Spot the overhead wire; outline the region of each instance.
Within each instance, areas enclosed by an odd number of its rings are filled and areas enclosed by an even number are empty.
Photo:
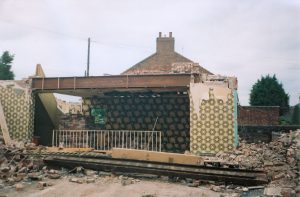
[[[26,24],[18,23],[17,23],[14,21],[2,19],[0,17],[0,22],[2,22],[15,25],[20,25],[26,28],[33,29],[40,31],[58,35],[66,37],[73,39],[81,40],[86,42],[88,37],[75,35],[68,34],[63,32],[55,31],[42,27],[35,26]],[[134,45],[121,43],[112,43],[100,41],[97,39],[95,39],[91,38],[91,42],[100,45],[107,46],[111,46],[119,48],[138,48],[142,49],[146,51],[150,51],[150,48],[152,47]]]

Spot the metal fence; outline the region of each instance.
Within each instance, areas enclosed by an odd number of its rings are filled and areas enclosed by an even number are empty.
[[[123,148],[143,150],[157,151],[161,151],[161,131],[142,131],[120,130],[53,130],[52,139],[52,147],[75,148],[92,148],[96,150],[110,150],[113,148]]]

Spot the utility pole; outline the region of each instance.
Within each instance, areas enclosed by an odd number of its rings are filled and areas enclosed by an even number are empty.
[[[89,74],[89,70],[90,58],[90,38],[88,38],[88,48],[87,61],[87,66],[86,75],[88,78]]]

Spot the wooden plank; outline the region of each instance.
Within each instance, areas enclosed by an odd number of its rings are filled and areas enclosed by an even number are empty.
[[[93,150],[93,152],[98,153],[102,153],[107,155],[111,155],[111,150]]]
[[[47,150],[49,152],[89,152],[93,150],[92,148],[64,148],[52,147],[48,147]]]
[[[137,160],[146,161],[177,164],[194,165],[203,165],[204,161],[205,160],[201,157],[192,155],[179,154],[175,153],[159,152],[151,151],[139,150],[127,149],[117,148],[113,148],[111,154],[112,158],[121,159]]]
[[[10,137],[7,125],[5,118],[5,117],[3,109],[1,102],[0,103],[0,127],[3,135],[4,141],[6,145],[11,145],[11,141],[12,142]]]

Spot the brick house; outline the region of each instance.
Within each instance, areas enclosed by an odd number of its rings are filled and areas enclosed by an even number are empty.
[[[152,74],[157,74],[180,73],[200,73],[212,75],[212,73],[199,65],[200,64],[196,63],[180,54],[175,51],[175,40],[172,36],[172,32],[169,32],[169,37],[162,37],[162,33],[159,31],[159,36],[156,40],[156,52],[143,60],[134,65],[121,74],[125,75],[129,75]]]

